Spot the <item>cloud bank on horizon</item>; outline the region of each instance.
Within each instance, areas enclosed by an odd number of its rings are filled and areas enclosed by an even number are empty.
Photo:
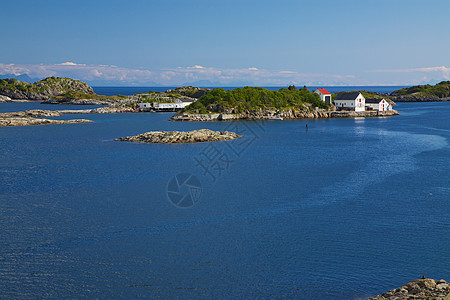
[[[109,85],[124,86],[128,85],[143,86],[176,86],[185,85],[216,86],[242,86],[246,85],[269,86],[283,86],[291,84],[300,85],[321,85],[325,86],[342,85],[410,85],[430,83],[435,83],[445,80],[450,80],[450,68],[444,66],[403,69],[369,70],[357,74],[335,74],[305,73],[289,70],[270,70],[253,67],[228,69],[224,69],[195,65],[191,67],[182,67],[159,70],[136,69],[107,65],[95,65],[81,64],[69,61],[57,64],[0,64],[0,75],[27,75],[31,78],[40,79],[51,76],[62,77],[68,77],[85,81],[92,85]],[[384,81],[378,81],[380,73],[383,74]]]

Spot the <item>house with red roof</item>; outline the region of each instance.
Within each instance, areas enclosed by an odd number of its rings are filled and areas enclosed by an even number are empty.
[[[319,94],[320,97],[322,101],[323,101],[327,104],[331,104],[331,93],[326,90],[327,89],[321,88],[319,88],[314,91],[314,92],[318,94]]]

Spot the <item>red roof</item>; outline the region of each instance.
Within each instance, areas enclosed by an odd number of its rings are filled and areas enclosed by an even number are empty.
[[[318,89],[322,94],[327,95],[331,95],[331,93],[330,93],[325,89],[321,88],[323,89],[320,88]]]

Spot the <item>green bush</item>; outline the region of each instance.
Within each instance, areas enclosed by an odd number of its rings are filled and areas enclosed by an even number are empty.
[[[312,93],[306,89],[292,89],[285,88],[275,91],[259,87],[245,87],[231,90],[226,90],[219,88],[214,89],[207,94],[201,97],[198,101],[186,108],[186,111],[192,111],[199,110],[202,106],[206,108],[211,105],[216,106],[219,112],[225,109],[234,109],[240,112],[247,110],[270,109],[302,109],[305,103],[310,103],[319,108],[327,108],[328,105],[321,101],[319,95]]]

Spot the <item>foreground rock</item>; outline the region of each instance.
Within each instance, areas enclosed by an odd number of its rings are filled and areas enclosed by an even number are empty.
[[[85,123],[93,123],[93,121],[84,119],[61,120],[46,119],[36,118],[1,118],[0,116],[0,127],[3,126],[20,126],[39,125],[62,124]]]
[[[0,113],[0,118],[28,118],[45,117],[49,117],[60,116],[63,114],[57,111],[41,110],[37,109],[35,110],[30,110],[18,112],[2,113]]]
[[[196,130],[187,132],[171,131],[173,132],[159,131],[154,131],[145,133],[135,136],[120,138],[114,140],[117,141],[125,141],[143,143],[161,143],[165,144],[172,143],[190,143],[205,142],[220,141],[231,140],[242,136],[237,134],[233,132],[225,131],[214,131],[207,129]]]
[[[445,280],[441,280],[437,281],[433,279],[418,279],[407,283],[401,287],[387,292],[370,299],[368,300],[398,300],[417,299],[442,300],[446,300],[450,299],[450,286]]]
[[[246,111],[242,113],[221,113],[205,114],[183,113],[177,113],[169,120],[176,121],[211,121],[234,120],[263,120],[286,119],[322,118],[346,118],[369,117],[384,117],[398,115],[397,110],[385,111],[366,111],[362,112],[348,111],[332,111],[328,110],[298,111],[289,110],[285,111],[269,110],[256,110],[252,111]]]
[[[86,123],[91,123],[94,121],[83,119],[63,120],[45,119],[41,117],[51,117],[60,116],[63,114],[57,111],[37,110],[30,110],[28,111],[18,112],[4,113],[0,113],[0,126],[21,126],[38,125],[61,124]]]

